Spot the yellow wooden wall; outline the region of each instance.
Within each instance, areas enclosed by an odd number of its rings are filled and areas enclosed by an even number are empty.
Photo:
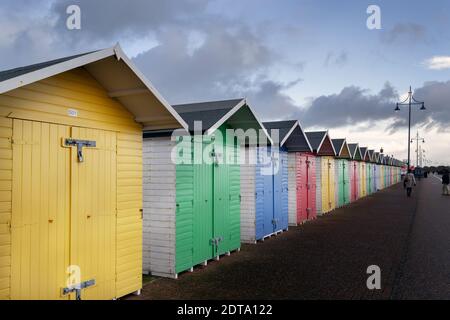
[[[336,208],[335,193],[335,161],[334,157],[326,156],[321,157],[322,165],[321,181],[322,185],[321,184],[322,198],[322,212],[325,213],[332,211]]]
[[[361,198],[367,196],[366,176],[366,162],[363,162],[363,161],[359,163],[360,165],[360,196]]]
[[[11,211],[12,203],[11,199],[12,189],[12,149],[11,145],[12,129],[12,120],[0,117],[0,299],[5,299],[9,298],[10,278],[11,256],[11,236],[10,231]]]
[[[117,227],[116,297],[119,297],[142,288],[142,217],[141,213],[142,203],[142,127],[134,121],[134,116],[118,102],[108,97],[107,93],[97,81],[83,68],[78,68],[0,95],[0,286],[0,298],[10,298],[11,236],[10,230],[11,212],[11,204],[12,150],[11,146],[12,128],[12,118],[62,124],[66,125],[116,131],[117,137]],[[78,109],[78,117],[69,117],[68,109]]]

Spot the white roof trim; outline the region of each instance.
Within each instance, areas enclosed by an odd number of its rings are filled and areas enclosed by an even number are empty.
[[[345,137],[344,142],[345,146],[346,145],[348,153],[350,154],[350,158],[351,157],[351,153],[349,148],[348,143]]]
[[[298,120],[297,120],[289,131],[288,133],[281,143],[281,147],[283,146],[286,141],[287,141],[290,136],[294,131],[297,125],[299,127],[301,132],[307,143],[311,153],[313,150],[307,137],[300,124]]]
[[[273,142],[271,137],[268,133],[266,129],[256,116],[254,112],[250,106],[247,103],[246,99],[242,99],[241,101],[226,114],[210,128],[206,131],[206,135],[210,135],[213,133],[230,118],[240,109],[244,106],[247,106],[257,122],[273,146]]]
[[[89,64],[93,62],[101,60],[111,56],[115,55],[114,48],[108,48],[103,50],[83,55],[79,57],[66,61],[59,63],[34,71],[0,82],[0,94],[4,93],[29,84],[39,81],[64,72],[73,69]]]
[[[340,149],[338,154],[336,155],[339,156],[340,156],[344,147],[345,144],[347,146],[347,150],[350,155],[351,158],[352,156],[350,150],[348,146],[348,144],[346,140],[346,137],[345,139],[344,137],[343,142]]]
[[[100,60],[113,56],[116,56],[118,60],[123,60],[125,63],[155,96],[180,124],[187,130],[188,127],[186,122],[181,117],[163,97],[159,93],[153,86],[147,78],[142,74],[125,54],[122,50],[119,44],[118,44],[113,47],[80,56],[76,58],[49,66],[23,75],[0,82],[0,94],[19,88],[24,86],[50,77]]]
[[[156,89],[153,85],[125,54],[118,43],[113,49],[118,59],[122,59],[127,65],[145,85],[153,94],[182,126],[186,130],[188,130],[188,125],[182,118],[175,110],[163,97]]]
[[[361,160],[365,160],[363,158],[362,152],[361,154],[361,149],[358,143],[357,149],[359,154],[361,158]]]
[[[318,147],[317,149],[317,153],[319,153],[319,151],[325,139],[327,134],[324,134],[323,138],[322,138],[321,142]]]
[[[356,143],[356,146],[355,151],[352,156],[352,159],[355,159],[356,153],[358,150],[358,154],[359,152],[361,158],[362,158],[361,151],[359,145],[359,143]]]
[[[339,153],[336,154],[336,156],[340,156],[340,155],[342,152],[343,147],[345,142],[345,138],[343,142],[344,143],[342,143],[340,148]]]
[[[333,144],[330,135],[329,137],[329,132],[327,129],[326,133],[323,138],[319,146],[318,147],[317,152],[318,154],[320,150],[322,146],[322,145],[324,142],[326,137],[328,136],[330,142],[335,156],[336,156],[336,151]]]
[[[360,148],[360,152],[362,159],[362,161],[365,161],[365,157],[368,151],[368,149],[366,146],[366,151],[364,155],[362,155],[361,150]]]

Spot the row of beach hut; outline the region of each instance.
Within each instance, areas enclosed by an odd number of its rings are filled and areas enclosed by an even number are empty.
[[[174,278],[179,274],[240,249],[242,243],[254,243],[287,230],[290,225],[299,225],[399,182],[401,163],[397,160],[343,139],[332,139],[328,131],[305,132],[298,121],[261,122],[245,99],[170,106],[117,45],[111,48],[0,72],[0,299],[113,299],[141,291],[143,273]],[[255,139],[247,139],[245,132],[258,132]],[[244,139],[239,139],[229,133],[244,132]]]

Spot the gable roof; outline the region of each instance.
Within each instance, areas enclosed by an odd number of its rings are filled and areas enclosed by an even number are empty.
[[[361,154],[363,162],[364,161],[365,161],[367,154],[368,148],[366,147],[360,147]]]
[[[344,145],[345,139],[332,139],[332,142],[334,147],[336,151],[337,156],[339,156],[341,152]]]
[[[332,139],[332,142],[336,152],[336,156],[339,157],[348,158],[348,156],[344,156],[343,153],[344,153],[346,149],[347,151],[350,156],[350,158],[352,158],[352,154],[347,143],[346,139],[345,138],[343,139]]]
[[[349,143],[348,145],[352,158],[353,159],[358,160],[362,160],[362,156],[360,148],[358,143]]]
[[[373,161],[376,163],[378,163],[379,159],[379,154],[380,156],[379,152],[374,152],[374,156]]]
[[[271,144],[272,141],[266,129],[255,114],[245,99],[241,98],[242,99],[236,99],[217,101],[204,102],[184,104],[174,105],[174,108],[188,125],[188,130],[193,133],[195,129],[195,122],[201,121],[202,127],[202,132],[208,135],[212,134],[216,130],[225,123],[236,129],[240,129],[247,130],[252,128],[262,129]]]
[[[370,162],[374,162],[374,150],[368,150],[368,153]]]
[[[229,118],[228,114],[235,108],[238,109],[244,105],[245,105],[245,99],[233,99],[231,100],[215,101],[173,105],[173,107],[187,123],[190,131],[193,131],[195,121],[202,121],[202,128],[204,132],[210,129],[224,117]]]
[[[328,131],[316,131],[314,132],[306,132],[306,135],[314,152],[319,153],[325,140],[327,139],[329,140],[334,153],[334,155],[336,155],[336,151],[331,140],[329,136]]]
[[[306,135],[314,151],[316,151],[319,149],[323,142],[326,136],[326,131],[321,131],[319,132],[306,132]]]
[[[49,67],[54,65],[81,57],[98,51],[93,51],[84,53],[71,56],[57,59],[40,63],[35,64],[16,68],[4,71],[0,71],[0,82],[15,78],[35,71]]]
[[[187,128],[187,124],[153,86],[150,82],[136,67],[117,44],[113,47],[58,59],[0,72],[0,94],[4,93],[53,76],[81,67],[87,70],[105,89],[108,93],[109,97],[117,100],[134,115],[136,121],[143,124],[144,128]]]
[[[289,151],[304,152],[312,152],[312,148],[310,144],[306,135],[300,125],[299,121],[295,120],[286,121],[264,122],[263,124],[268,131],[270,130],[271,135],[273,140],[272,130],[279,130],[280,147],[285,146]]]

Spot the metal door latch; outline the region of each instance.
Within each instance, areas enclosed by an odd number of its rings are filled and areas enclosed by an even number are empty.
[[[68,138],[66,139],[65,140],[65,145],[68,146],[76,146],[77,148],[77,155],[79,163],[84,161],[82,149],[84,148],[82,147],[96,147],[96,141],[82,140],[80,140]]]
[[[91,280],[86,281],[79,284],[67,287],[62,289],[62,293],[63,295],[67,295],[71,293],[75,292],[76,300],[81,300],[81,290],[82,290],[95,285],[95,279],[91,279]]]
[[[210,241],[211,244],[217,247],[219,244],[219,243],[223,241],[223,237],[214,237],[216,238],[212,238]]]

